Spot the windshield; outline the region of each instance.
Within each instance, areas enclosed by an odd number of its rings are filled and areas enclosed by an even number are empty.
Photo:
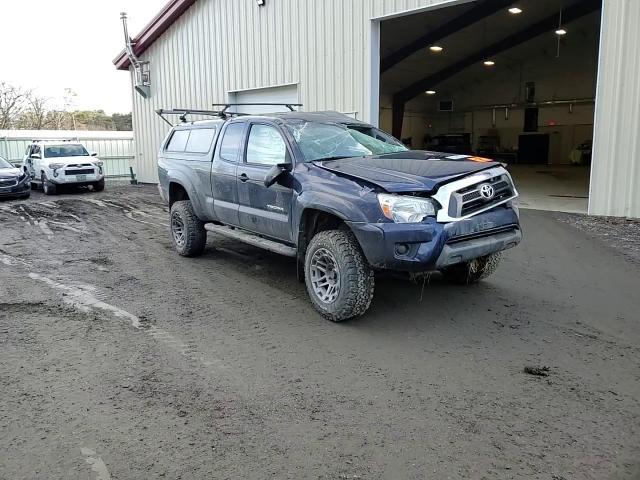
[[[44,149],[45,158],[71,157],[80,156],[90,156],[88,152],[82,145],[76,144],[69,145],[60,145],[46,146]]]
[[[14,168],[13,166],[2,157],[0,157],[0,168],[4,169],[5,168]]]
[[[332,123],[326,123],[299,121],[287,123],[287,127],[301,149],[306,161],[324,160],[340,158],[384,154],[409,150],[393,137],[373,127],[365,125],[347,125]]]

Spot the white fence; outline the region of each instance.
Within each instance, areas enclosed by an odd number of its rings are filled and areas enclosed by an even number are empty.
[[[44,140],[49,139],[59,140],[63,139],[76,140],[82,143],[91,152],[97,152],[99,157],[104,163],[104,169],[107,177],[120,177],[129,176],[135,153],[132,131],[87,131],[23,130],[0,130],[0,156],[15,164],[21,164],[28,144],[36,139]]]

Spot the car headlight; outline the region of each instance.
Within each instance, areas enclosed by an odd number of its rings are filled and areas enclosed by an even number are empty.
[[[50,163],[49,166],[50,169],[55,170],[60,169],[64,167],[64,164],[62,163]]]
[[[99,160],[98,160],[91,162],[96,166],[101,167],[103,166],[103,162]]]
[[[438,209],[438,205],[434,200],[417,197],[386,194],[378,194],[378,198],[380,206],[385,217],[397,223],[419,223],[429,216],[435,216]]]

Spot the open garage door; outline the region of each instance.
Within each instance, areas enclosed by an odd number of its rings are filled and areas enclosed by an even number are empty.
[[[229,92],[229,103],[266,103],[289,104],[295,104],[299,103],[298,86],[297,84],[253,89]],[[255,114],[280,112],[289,110],[284,106],[266,106],[254,105],[249,108],[247,106],[237,110]]]
[[[391,132],[412,148],[475,154],[504,161],[519,185],[523,207],[582,212],[587,211],[600,30],[601,0],[462,0],[446,6],[384,20],[380,24],[380,127]]]

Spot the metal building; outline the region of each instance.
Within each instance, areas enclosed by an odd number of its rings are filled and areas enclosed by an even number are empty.
[[[114,61],[117,68],[131,72],[134,105],[133,114],[136,151],[135,168],[140,181],[156,182],[155,154],[169,127],[153,112],[160,108],[207,108],[220,101],[273,101],[303,103],[305,110],[338,110],[395,132],[403,137],[409,126],[413,99],[393,96],[391,115],[386,115],[385,85],[409,83],[427,75],[415,73],[428,41],[442,40],[469,52],[466,56],[440,70],[439,74],[483,52],[498,55],[499,60],[510,58],[511,40],[538,42],[544,22],[559,20],[556,35],[566,34],[563,16],[570,34],[600,35],[594,53],[593,93],[589,98],[561,99],[554,92],[549,98],[504,104],[504,119],[535,107],[535,118],[549,111],[567,116],[585,104],[592,119],[585,131],[592,132],[590,180],[587,184],[589,214],[640,217],[640,29],[640,1],[628,0],[390,0],[171,0]],[[392,46],[400,50],[391,54],[414,58],[413,63],[400,64],[389,82],[380,71]],[[450,131],[479,131],[472,114],[455,126],[449,119]],[[530,43],[531,56],[542,50],[549,59],[555,58],[555,36],[549,46]],[[420,137],[431,126],[430,116],[448,118],[437,112],[419,114]],[[493,118],[484,128],[484,138],[500,130],[494,103]],[[477,42],[453,38],[464,30],[476,33]],[[506,8],[521,7],[508,10],[515,14],[524,11],[517,23],[506,17]],[[545,120],[541,136],[554,129],[556,120]],[[566,42],[564,37],[557,39],[558,58]],[[597,25],[589,27],[588,18],[597,20]],[[580,41],[574,41],[574,48],[581,48]],[[396,45],[401,39],[407,39],[405,45]]]

